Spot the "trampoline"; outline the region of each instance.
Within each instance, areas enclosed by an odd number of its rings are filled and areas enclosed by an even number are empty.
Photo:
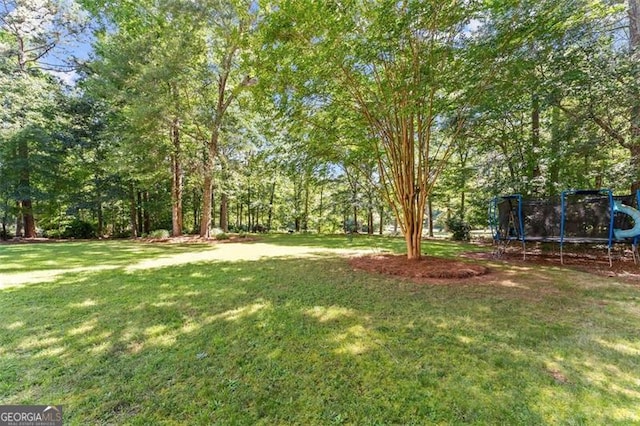
[[[494,241],[499,253],[503,252],[510,241],[517,241],[522,244],[523,256],[526,260],[526,242],[550,242],[559,244],[561,263],[564,263],[564,247],[566,243],[591,244],[607,245],[610,266],[612,265],[611,250],[615,243],[631,244],[634,262],[637,264],[640,260],[638,253],[638,243],[640,239],[640,189],[635,195],[615,196],[609,188],[598,190],[565,190],[558,196],[542,198],[526,198],[519,194],[515,194],[495,197],[490,204],[489,211],[490,225]]]

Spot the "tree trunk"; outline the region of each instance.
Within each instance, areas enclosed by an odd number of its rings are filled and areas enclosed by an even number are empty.
[[[307,175],[305,179],[304,196],[305,198],[304,203],[304,207],[302,225],[302,230],[305,232],[309,231],[308,230],[309,214],[309,203],[310,205],[309,198],[309,178]]]
[[[171,196],[172,200],[172,236],[177,237],[182,235],[183,229],[183,208],[182,204],[183,192],[183,177],[181,153],[181,145],[179,127],[179,121],[176,117],[171,124],[170,135],[173,147],[171,158],[172,180]]]
[[[421,214],[414,210],[405,212],[404,226],[406,227],[405,232],[405,240],[407,248],[407,256],[409,260],[419,260],[421,257],[421,243],[423,223]]]
[[[21,140],[18,147],[18,155],[20,159],[21,165],[19,185],[22,195],[21,205],[22,211],[24,238],[36,238],[36,233],[35,222],[33,214],[31,197],[30,174],[30,168],[29,149],[27,141]]]
[[[430,195],[427,200],[427,204],[428,224],[428,236],[431,238],[435,237],[434,236],[434,230],[433,226],[434,224],[433,217],[433,213],[432,198]]]
[[[358,213],[357,206],[354,202],[353,207],[353,232],[358,233],[359,226],[358,225]]]
[[[138,190],[137,195],[137,224],[138,228],[137,231],[137,235],[142,236],[143,234],[143,211],[144,207],[142,197],[142,192]]]
[[[143,215],[144,219],[143,226],[143,230],[145,234],[149,234],[151,230],[151,220],[149,208],[150,204],[150,199],[149,192],[144,190],[143,195],[144,204],[143,207]]]
[[[556,106],[552,106],[551,133],[549,173],[549,177],[546,191],[548,195],[557,195],[557,185],[559,181],[560,171],[560,124],[560,109]]]
[[[8,236],[7,231],[8,215],[9,209],[9,205],[8,201],[5,201],[4,206],[4,213],[2,219],[2,232],[1,239],[6,240]]]
[[[137,212],[136,194],[133,182],[130,185],[130,195],[129,193],[130,201],[130,218],[131,236],[135,238],[138,236]]]
[[[220,205],[220,218],[219,216],[220,227],[223,232],[227,233],[229,232],[228,225],[228,197],[226,193],[222,192],[221,196]]]
[[[247,230],[252,233],[253,227],[251,212],[251,184],[249,181],[247,191]]]
[[[200,213],[198,207],[199,203],[198,196],[198,190],[194,188],[193,193],[193,232],[197,232],[195,231],[199,229],[199,224],[198,220],[199,214]]]
[[[23,212],[24,226],[24,233],[25,238],[34,238],[37,236],[34,216],[33,217],[32,203],[31,199],[26,199],[22,201]]]
[[[633,165],[635,165],[636,169],[640,169],[640,137],[637,143],[633,144],[630,149],[631,153],[631,161]],[[640,189],[640,170],[636,170],[635,176],[631,186],[631,193],[635,195],[636,191]]]
[[[384,211],[385,213],[384,206],[382,205],[380,205],[380,209],[379,214],[380,218],[379,227],[379,235],[383,235],[384,227]]]
[[[317,234],[321,234],[322,225],[323,217],[323,188],[321,185],[320,190],[320,195],[319,206],[318,217]]]
[[[212,204],[211,202],[213,193],[213,166],[206,168],[204,179],[203,190],[202,210],[200,224],[200,237],[205,238],[209,238],[211,234],[211,226]]]
[[[274,200],[275,194],[276,184],[275,179],[272,184],[270,198],[268,214],[268,220],[267,229],[270,231],[272,227],[273,207]]]
[[[212,130],[210,139],[207,145],[208,151],[204,166],[203,198],[202,203],[202,208],[200,226],[200,237],[209,239],[211,231],[212,209],[213,185],[213,176],[215,163],[218,153],[219,124],[217,120]]]
[[[535,93],[532,98],[531,123],[531,144],[527,160],[527,173],[530,180],[530,191],[534,193],[539,193],[540,189],[534,181],[540,176],[540,171],[538,159],[538,152],[540,145],[540,112],[541,114],[539,96]]]
[[[630,119],[631,131],[631,138],[629,146],[631,157],[631,162],[634,172],[631,188],[633,195],[640,187],[640,100],[635,98],[634,104],[631,108],[631,115]],[[629,46],[631,55],[637,59],[639,54],[640,42],[640,0],[629,0],[628,12],[629,16],[629,34],[630,32]]]
[[[24,222],[22,212],[22,202],[17,200],[16,204],[17,208],[16,223],[16,237],[22,237],[23,235],[23,228]]]
[[[97,200],[97,234],[98,238],[102,238],[104,235],[104,223],[103,212],[103,208],[101,200]]]

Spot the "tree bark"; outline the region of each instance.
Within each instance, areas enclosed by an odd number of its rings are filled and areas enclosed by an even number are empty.
[[[203,188],[203,200],[200,224],[200,237],[209,239],[211,231],[212,200],[213,188],[213,167],[207,167],[205,173]]]
[[[143,191],[143,202],[144,200],[143,209],[143,219],[144,217],[143,226],[143,231],[145,234],[149,234],[151,230],[151,218],[149,209],[150,203],[150,196],[148,191]]]
[[[137,231],[137,235],[142,236],[144,231],[143,230],[143,210],[144,206],[142,196],[142,192],[138,190],[137,195],[137,227],[138,227]]]
[[[432,198],[430,195],[427,200],[428,218],[428,233],[429,237],[433,238],[434,236],[434,228],[433,213]]]
[[[351,230],[355,233],[358,233],[359,231],[358,220],[358,211],[356,203],[354,201],[353,206],[353,230]]]
[[[25,140],[20,140],[18,148],[18,154],[21,164],[20,169],[19,187],[22,194],[21,205],[22,209],[21,209],[23,221],[23,230],[25,238],[36,238],[36,233],[35,220],[33,214],[31,194],[30,175],[30,163],[28,142]]]
[[[32,202],[30,198],[22,200],[22,204],[24,224],[24,238],[34,238],[37,236],[36,232],[35,221],[32,208]]]
[[[102,238],[104,234],[104,223],[103,212],[103,208],[101,200],[97,200],[97,234],[98,238]]]
[[[527,173],[530,180],[530,191],[533,193],[539,193],[541,188],[534,185],[533,184],[536,178],[540,177],[540,171],[538,159],[538,152],[540,145],[540,113],[541,115],[539,95],[534,94],[532,98],[531,121],[531,144],[527,157]]]
[[[22,202],[17,200],[16,205],[17,209],[16,222],[16,237],[20,237],[23,236],[23,228],[24,222],[22,212]]]
[[[220,122],[219,123],[220,117],[217,117],[216,121],[212,129],[210,138],[207,145],[208,151],[204,166],[204,175],[202,208],[200,226],[200,236],[203,238],[209,238],[211,231],[212,209],[213,183],[213,176],[215,163],[218,153],[218,146]]]
[[[198,206],[200,204],[199,195],[199,191],[195,188],[194,187],[193,194],[193,211],[192,209],[193,215],[193,232],[196,232],[196,230],[199,230],[199,224],[198,219],[200,215],[200,214]]]
[[[130,183],[130,192],[129,196],[130,200],[130,218],[131,236],[135,238],[138,236],[137,212],[137,208],[135,188],[133,183]]]
[[[253,225],[251,211],[251,199],[252,195],[251,188],[251,183],[249,180],[247,190],[247,230],[250,232],[254,231],[253,230]]]
[[[170,135],[173,147],[171,158],[172,182],[171,196],[172,200],[172,236],[177,237],[182,235],[183,221],[183,208],[182,204],[183,192],[183,177],[181,153],[181,146],[179,126],[179,121],[176,117],[171,124]]]
[[[405,240],[407,248],[407,257],[411,260],[419,260],[421,257],[421,241],[423,225],[422,219],[422,215],[415,214],[416,212],[411,211],[406,213],[405,214],[405,226],[407,227],[405,230]]]
[[[309,203],[310,205],[309,194],[310,193],[309,186],[310,186],[309,181],[310,181],[309,176],[305,176],[304,196],[305,198],[304,203],[304,207],[302,225],[302,229],[304,232],[308,232],[309,212]]]
[[[631,128],[631,138],[629,146],[631,157],[631,162],[634,174],[631,188],[633,195],[640,187],[640,100],[636,98],[631,108],[630,126]],[[637,60],[640,53],[640,0],[629,0],[628,12],[629,16],[629,29],[630,37],[629,42],[630,54]]]
[[[220,214],[219,218],[220,226],[223,232],[227,233],[229,232],[228,221],[228,197],[226,193],[222,192],[221,196],[220,205]]]
[[[267,228],[270,231],[272,227],[273,207],[275,194],[276,184],[275,179],[272,184],[270,196],[268,215],[268,219]]]
[[[317,233],[321,235],[323,216],[323,188],[321,185],[320,190],[320,194],[319,207],[318,216]]]

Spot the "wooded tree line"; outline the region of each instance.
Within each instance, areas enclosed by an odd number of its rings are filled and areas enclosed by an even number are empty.
[[[2,104],[0,135],[0,215],[3,235],[60,235],[139,236],[163,228],[175,235],[192,232],[208,238],[215,227],[225,232],[283,229],[331,232],[347,229],[378,233],[393,225],[405,236],[409,258],[417,258],[426,219],[457,217],[478,226],[485,226],[487,201],[498,193],[555,194],[562,189],[610,187],[621,193],[640,188],[639,0],[462,0],[346,1],[138,0],[3,0],[0,4],[0,97]],[[92,53],[88,59],[73,58],[73,42],[90,34]],[[72,75],[76,81],[66,85],[60,77]]]

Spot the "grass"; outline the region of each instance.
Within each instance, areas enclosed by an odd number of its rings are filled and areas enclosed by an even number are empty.
[[[482,284],[422,285],[351,270],[344,258],[330,251],[304,257],[284,255],[286,247],[402,249],[402,241],[360,236],[350,241],[343,237],[268,235],[260,243],[185,246],[123,242],[91,242],[0,246],[0,404],[63,404],[66,424],[463,424],[640,424],[640,287],[565,269],[492,264],[495,278]],[[242,260],[214,260],[230,247],[250,252],[266,242],[279,257]],[[452,256],[470,247],[441,241],[426,243],[428,253]]]

